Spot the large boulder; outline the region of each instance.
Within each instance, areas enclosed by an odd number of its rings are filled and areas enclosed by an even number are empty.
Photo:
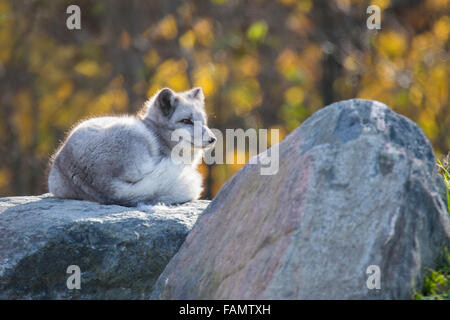
[[[0,299],[142,299],[150,294],[156,280],[172,256],[176,253],[201,212],[208,205],[208,201],[193,201],[183,205],[170,207],[159,205],[151,207],[131,208],[112,205],[101,205],[93,202],[57,199],[48,194],[41,196],[20,197],[0,198]],[[81,274],[81,289],[68,288],[67,279],[71,285],[76,285],[74,269],[66,269],[72,265],[79,266]]]
[[[450,223],[446,206],[444,183],[437,175],[432,147],[419,127],[411,121],[378,102],[355,99],[336,103],[319,110],[279,144],[279,172],[273,175],[261,175],[261,164],[247,164],[225,185],[199,219],[179,251],[172,259],[159,278],[151,298],[158,299],[409,299],[422,285],[426,268],[433,268],[449,243]]]

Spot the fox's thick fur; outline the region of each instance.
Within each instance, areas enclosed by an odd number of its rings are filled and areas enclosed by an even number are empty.
[[[130,206],[135,206],[139,203],[155,203],[160,202],[168,204],[182,203],[198,198],[202,191],[202,177],[196,169],[204,149],[213,146],[215,139],[214,135],[207,126],[204,105],[204,97],[200,87],[185,92],[177,93],[165,87],[147,101],[139,116],[102,117],[90,119],[82,122],[73,129],[52,157],[48,181],[49,190],[55,197],[87,200],[107,204],[116,204]],[[195,160],[189,164],[174,162],[171,156],[172,150],[178,142],[171,139],[172,131],[183,128],[192,135],[182,142],[189,146]],[[202,141],[195,140],[192,122],[202,125]]]

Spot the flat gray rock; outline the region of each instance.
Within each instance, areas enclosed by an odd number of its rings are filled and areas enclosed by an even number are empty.
[[[156,280],[170,259],[177,251],[200,214],[206,207],[210,201],[195,201],[177,206],[158,206],[133,208],[111,205],[102,205],[88,201],[66,200],[57,199],[48,194],[41,196],[0,198],[0,299],[143,299],[151,293]],[[65,273],[69,265],[78,265],[81,271],[81,289],[68,289],[66,283],[71,274]]]
[[[199,219],[179,251],[172,259],[158,280],[151,298],[156,299],[410,299],[416,290],[421,290],[426,267],[434,268],[444,249],[449,246],[450,223],[446,205],[444,183],[436,172],[435,159],[430,143],[417,125],[379,102],[354,99],[336,103],[319,110],[279,144],[280,154],[279,172],[274,175],[260,175],[260,164],[246,164],[222,189]],[[380,289],[376,288],[378,274],[380,281]]]

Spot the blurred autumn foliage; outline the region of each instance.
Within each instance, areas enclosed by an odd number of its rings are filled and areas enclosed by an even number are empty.
[[[164,86],[183,91],[193,86],[201,86],[205,93],[210,126],[224,131],[228,128],[280,128],[280,139],[299,125],[316,110],[331,102],[356,97],[379,100],[418,123],[432,142],[437,154],[450,150],[449,67],[450,0],[375,0],[371,1],[341,0],[258,0],[248,1],[226,0],[171,1],[163,0],[141,1],[134,0],[100,1],[0,0],[0,196],[46,193],[46,168],[49,157],[65,134],[79,120],[96,115],[131,113],[136,112],[147,98]],[[201,165],[206,183],[205,198],[211,198],[241,165]],[[76,3],[81,9],[81,30],[68,30],[66,26],[66,7]],[[381,7],[381,30],[368,30],[366,9],[371,3]]]

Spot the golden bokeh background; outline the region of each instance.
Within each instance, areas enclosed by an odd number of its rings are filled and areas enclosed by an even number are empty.
[[[438,155],[450,150],[449,67],[450,0],[381,0],[367,1],[345,0],[257,0],[249,1],[227,0],[172,1],[162,0],[144,1],[130,0],[107,1],[0,0],[0,196],[46,193],[46,171],[49,157],[70,128],[80,120],[97,115],[131,113],[137,112],[145,100],[165,85],[177,91],[200,85],[204,90],[210,126],[221,130],[237,128],[257,128],[279,129],[281,138],[293,130],[315,111],[332,102],[355,97],[378,100],[418,123],[431,141]],[[205,177],[205,198],[212,198],[221,187],[242,165],[202,165],[200,169]],[[66,26],[66,7],[76,3],[81,9],[81,30],[68,30]],[[381,8],[381,30],[368,30],[366,9],[373,3]]]

